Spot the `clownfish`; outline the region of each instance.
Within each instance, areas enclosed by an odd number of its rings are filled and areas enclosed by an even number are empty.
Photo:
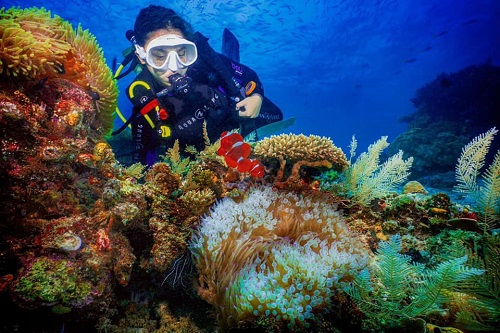
[[[239,133],[227,132],[222,132],[220,148],[218,149],[217,154],[224,157],[227,165],[232,168],[236,168],[240,173],[249,172],[253,178],[258,178],[264,176],[265,170],[258,160],[248,158],[251,152],[251,147],[248,143],[244,142],[243,138]]]

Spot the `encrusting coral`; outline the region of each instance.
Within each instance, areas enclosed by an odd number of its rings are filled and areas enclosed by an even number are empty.
[[[113,126],[114,114],[117,103],[118,89],[111,71],[107,65],[102,51],[93,35],[87,30],[83,30],[80,25],[75,31],[70,23],[56,15],[52,17],[51,12],[41,8],[34,8],[22,9],[13,7],[9,9],[0,9],[0,76],[24,77],[35,80],[44,80],[54,78],[62,78],[72,81],[93,94],[98,94],[92,97],[98,108],[98,115],[101,122],[103,133],[108,133]]]
[[[199,275],[198,294],[215,307],[222,329],[234,326],[241,321],[262,316],[270,316],[288,323],[289,327],[307,327],[314,319],[315,313],[329,308],[331,298],[339,287],[350,280],[367,265],[370,257],[370,250],[350,232],[335,206],[322,196],[302,198],[292,192],[276,191],[267,186],[249,189],[246,198],[240,204],[227,197],[220,201],[202,221],[199,229],[190,242],[190,247]]]

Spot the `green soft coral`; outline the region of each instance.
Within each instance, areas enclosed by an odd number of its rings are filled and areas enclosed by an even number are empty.
[[[482,223],[484,233],[496,227],[500,219],[500,151],[496,152],[493,162],[481,176],[480,171],[485,164],[485,158],[490,149],[491,143],[498,131],[494,127],[482,134],[476,137],[462,149],[462,153],[456,166],[456,176],[457,184],[455,190],[470,196],[480,214],[480,223]]]
[[[80,276],[78,269],[65,260],[52,260],[45,257],[41,257],[34,262],[27,274],[21,277],[18,284],[15,287],[19,295],[30,301],[39,301],[43,303],[49,303],[59,302],[66,305],[76,305],[84,301],[91,290],[91,284],[84,281]]]
[[[412,263],[410,257],[400,253],[402,249],[402,243],[400,235],[395,235],[387,242],[381,242],[378,251],[374,264],[370,269],[366,269],[349,284],[345,289],[359,308],[367,317],[367,325],[371,327],[401,327],[404,320],[441,312],[443,304],[450,302],[452,295],[451,291],[457,291],[462,281],[482,274],[484,270],[464,266],[468,256],[460,257],[442,262],[433,270],[425,268],[423,265]]]
[[[406,180],[410,174],[409,170],[413,162],[413,157],[403,160],[403,152],[401,151],[390,157],[383,163],[379,165],[381,152],[390,145],[387,141],[387,135],[383,137],[368,147],[368,151],[361,154],[354,163],[349,166],[345,172],[343,184],[346,194],[355,203],[367,205],[375,198],[380,198],[385,196],[397,186]],[[351,159],[355,154],[356,142],[354,136],[351,145]]]

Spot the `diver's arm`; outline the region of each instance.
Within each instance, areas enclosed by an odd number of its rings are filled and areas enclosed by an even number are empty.
[[[228,64],[233,72],[233,77],[240,82],[241,85],[244,86],[243,93],[247,96],[235,105],[237,109],[240,117],[249,118],[254,118],[258,117],[264,98],[264,91],[263,86],[256,72],[247,66],[232,61],[226,57],[222,56]]]

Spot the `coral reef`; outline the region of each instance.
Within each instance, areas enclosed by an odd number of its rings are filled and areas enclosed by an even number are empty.
[[[64,78],[79,85],[92,95],[93,101],[98,109],[98,115],[103,133],[108,133],[113,126],[114,114],[117,103],[118,90],[111,71],[107,66],[101,49],[97,43],[95,37],[87,30],[83,30],[80,25],[75,31],[68,22],[56,15],[52,17],[51,12],[41,8],[34,7],[26,9],[15,8],[1,9],[0,14],[0,76],[4,79],[9,76],[22,77],[36,81],[41,85],[47,80],[58,78]],[[78,117],[72,120],[77,121]]]
[[[410,161],[398,153],[381,164],[379,158],[387,143],[383,137],[353,164],[328,138],[290,134],[269,138],[255,144],[253,153],[266,169],[266,176],[257,179],[226,165],[224,157],[216,155],[221,142],[210,143],[205,132],[205,149],[199,153],[191,146],[181,153],[177,144],[164,156],[164,161],[149,168],[139,164],[123,167],[116,159],[111,146],[103,138],[109,128],[116,97],[115,87],[94,36],[80,27],[74,30],[66,21],[42,9],[14,9],[0,10],[0,146],[2,161],[0,168],[0,299],[3,305],[2,329],[9,331],[51,332],[65,330],[69,331],[130,332],[214,332],[224,330],[345,332],[367,329],[365,318],[373,319],[377,312],[362,305],[373,300],[382,308],[396,309],[394,329],[408,328],[408,324],[397,321],[410,307],[421,309],[418,326],[436,331],[458,327],[466,329],[484,329],[498,326],[498,229],[498,214],[488,213],[497,201],[497,158],[471,188],[485,194],[476,204],[456,203],[446,193],[428,194],[417,183],[408,183],[400,194],[394,187],[407,178]],[[411,302],[412,293],[405,289],[405,301],[385,297],[384,274],[373,270],[372,251],[376,251],[379,264],[393,234],[401,234],[402,252],[391,257],[405,268],[411,260],[418,271],[408,283],[418,282],[416,303]],[[463,293],[446,292],[447,304],[420,295],[435,295],[436,280],[447,266],[453,272],[466,270],[486,272],[465,282]],[[344,291],[348,283],[363,281],[367,266],[371,271],[372,291],[358,289],[361,298],[349,297]],[[461,160],[480,162],[469,167],[458,166],[458,170],[479,170],[482,158],[465,158]],[[449,306],[448,316],[441,316],[426,310]],[[490,218],[486,232],[480,229],[487,211]],[[460,172],[462,184],[472,184],[466,173]],[[27,313],[39,326],[26,322]],[[355,141],[353,137],[351,159],[355,153]]]
[[[450,189],[455,185],[452,173],[449,178],[447,173],[454,168],[462,147],[475,137],[479,133],[484,133],[493,126],[500,127],[498,112],[500,105],[500,100],[498,92],[500,88],[500,67],[490,64],[482,64],[468,67],[453,73],[443,73],[419,89],[412,100],[417,111],[401,120],[408,123],[408,130],[397,137],[388,149],[389,154],[393,154],[400,150],[416,159],[412,169],[412,175],[426,186],[435,185],[436,180],[440,181]],[[500,147],[500,142],[493,143],[492,150],[497,151]],[[440,177],[430,177],[440,172]],[[486,162],[491,163],[492,159],[488,157]],[[446,182],[440,178],[446,178]]]
[[[347,226],[333,204],[328,201],[328,196],[323,197],[301,198],[293,193],[273,191],[270,187],[257,187],[249,190],[245,199],[239,204],[228,198],[223,200],[212,209],[209,216],[204,218],[190,245],[199,274],[198,291],[200,296],[215,307],[221,327],[225,328],[236,325],[239,321],[262,316],[270,316],[288,323],[289,327],[306,327],[314,321],[315,313],[329,308],[331,299],[336,295],[338,288],[351,279],[367,265],[370,256],[367,247],[347,230]]]

